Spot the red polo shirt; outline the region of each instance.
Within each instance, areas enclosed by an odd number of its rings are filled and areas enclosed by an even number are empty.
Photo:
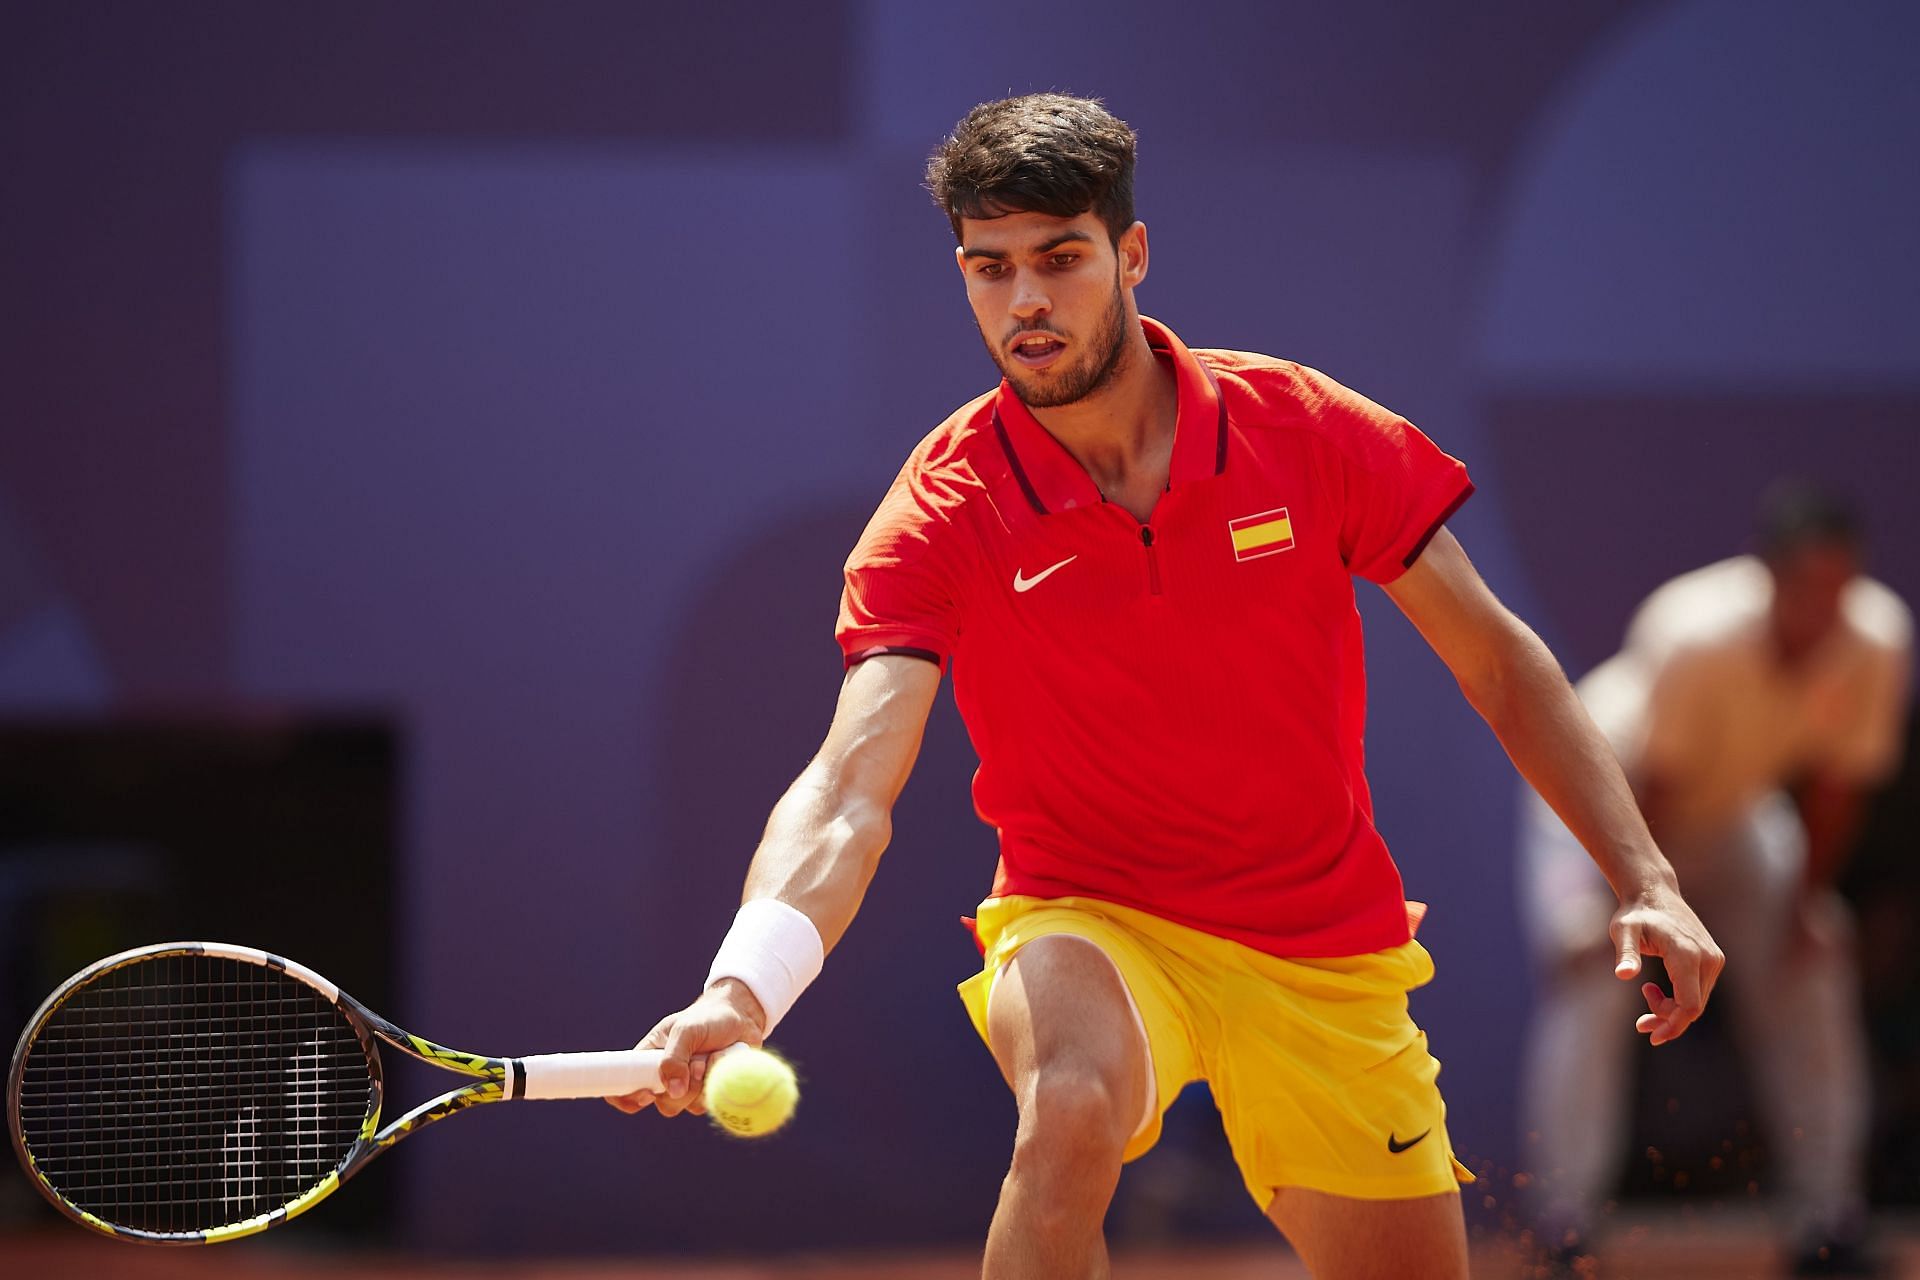
[[[907,653],[952,666],[956,699],[981,762],[973,784],[977,812],[1001,838],[994,895],[1085,896],[1120,903],[1279,955],[1320,956],[1373,952],[1409,938],[1400,877],[1374,824],[1363,764],[1365,693],[1361,627],[1350,577],[1393,581],[1473,490],[1465,468],[1404,420],[1308,367],[1251,353],[1188,349],[1165,327],[1143,319],[1148,341],[1177,374],[1178,413],[1169,484],[1146,524],[1102,497],[1090,477],[1006,386],[959,409],[915,449],[847,562],[838,636],[849,665],[880,653]]]

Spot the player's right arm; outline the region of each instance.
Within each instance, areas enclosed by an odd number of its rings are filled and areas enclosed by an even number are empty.
[[[859,662],[847,672],[825,743],[773,808],[747,876],[742,901],[769,899],[802,913],[817,931],[824,951],[831,951],[852,921],[891,834],[891,810],[911,771],[940,680],[941,666],[918,657],[882,654]],[[644,1091],[608,1101],[629,1114],[653,1105],[669,1116],[691,1107],[696,1110],[706,1054],[738,1042],[759,1044],[767,1031],[765,1010],[744,982],[724,977],[706,987],[690,1006],[659,1021],[638,1046],[668,1051],[661,1073],[666,1090],[658,1095]]]

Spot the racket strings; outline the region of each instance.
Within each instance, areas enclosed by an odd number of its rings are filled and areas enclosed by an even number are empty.
[[[170,953],[146,958],[105,973],[72,993],[36,1035],[22,1070],[19,1111],[20,1135],[40,1173],[71,1205],[115,1225],[164,1234],[202,1231],[271,1213],[299,1197],[337,1168],[357,1139],[368,1110],[373,1084],[366,1051],[349,1021],[324,994],[279,970],[227,957]]]

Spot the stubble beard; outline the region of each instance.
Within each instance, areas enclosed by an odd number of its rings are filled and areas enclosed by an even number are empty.
[[[1031,373],[1009,359],[991,342],[986,342],[991,356],[1021,401],[1030,409],[1054,408],[1074,404],[1106,388],[1124,371],[1128,351],[1127,310],[1116,272],[1115,288],[1093,344],[1072,368],[1059,372]]]

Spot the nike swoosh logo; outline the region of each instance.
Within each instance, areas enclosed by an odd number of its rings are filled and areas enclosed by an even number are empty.
[[[1077,558],[1077,553],[1043,570],[1031,578],[1024,577],[1022,571],[1017,570],[1013,582],[1013,588],[1016,593],[1025,593]]]
[[[1414,1138],[1405,1142],[1399,1142],[1394,1134],[1390,1132],[1387,1144],[1390,1153],[1399,1154],[1418,1144],[1432,1132],[1431,1128]]]

